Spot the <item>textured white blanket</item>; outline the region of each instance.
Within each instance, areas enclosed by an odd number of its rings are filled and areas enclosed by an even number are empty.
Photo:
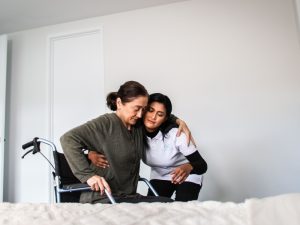
[[[279,224],[290,225],[300,225],[300,194],[291,194],[261,199],[249,199],[244,203],[237,204],[230,202],[223,203],[219,202],[211,201],[200,202],[196,201],[185,203],[176,202],[172,203],[143,203],[135,204],[123,203],[114,205],[100,204],[93,205],[89,204],[66,203],[56,204],[16,203],[18,204],[4,203],[0,203],[0,224],[28,224],[33,225],[38,224],[57,225],[74,224],[78,225],[82,224],[117,225],[121,224],[126,225],[142,224],[187,225],[193,224],[218,225],[275,225]]]
[[[246,201],[246,207],[248,216],[249,224],[254,225],[300,225],[300,194],[287,194],[283,195],[261,199],[250,199]]]

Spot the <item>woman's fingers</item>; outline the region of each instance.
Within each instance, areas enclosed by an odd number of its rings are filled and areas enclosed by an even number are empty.
[[[110,194],[111,192],[111,190],[108,184],[104,178],[102,177],[100,177],[100,181],[99,179],[98,183],[100,190],[101,195],[103,195],[105,190],[106,189]]]
[[[98,167],[105,168],[109,167],[109,164],[105,156],[95,151],[91,151],[88,153],[88,157],[94,165]]]
[[[172,183],[176,183],[175,184],[179,183],[179,182],[182,178],[181,179],[182,175],[183,177],[184,171],[179,168],[176,169],[170,174],[173,175],[172,178]]]
[[[172,178],[172,183],[176,184],[180,184],[184,182],[189,175],[189,172],[184,169],[183,169],[179,167],[177,168],[171,172]]]
[[[105,155],[98,153],[97,154],[98,156],[104,160],[106,160],[106,159]]]
[[[100,194],[103,195],[104,191],[104,189],[103,180],[101,179],[105,179],[101,177],[98,181],[97,179],[97,185],[98,185],[100,190]]]
[[[87,180],[87,184],[88,184],[94,192],[95,190],[96,192],[97,188],[99,188],[97,184],[97,178],[96,177],[98,176],[94,175],[96,176],[93,176]]]
[[[110,187],[104,178],[102,178],[102,182],[105,189],[111,194],[111,190]]]
[[[183,183],[186,179],[188,176],[187,174],[183,174],[178,181],[179,184]]]
[[[87,180],[87,184],[90,186],[93,191],[100,191],[101,195],[103,195],[105,189],[107,189],[108,192],[111,193],[111,190],[108,184],[104,178],[96,175],[95,175]]]
[[[96,182],[93,186],[94,186],[94,191],[99,191],[99,186]]]
[[[96,165],[103,168],[109,167],[108,161],[106,159],[103,155],[99,155],[99,157],[97,159],[97,164]]]
[[[184,182],[187,176],[186,177],[186,173],[182,173],[180,177],[178,177],[177,182],[178,183],[180,184]]]

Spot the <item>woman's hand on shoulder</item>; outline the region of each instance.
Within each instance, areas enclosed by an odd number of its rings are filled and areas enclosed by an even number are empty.
[[[176,136],[180,136],[182,132],[186,135],[187,139],[187,143],[189,146],[190,142],[196,146],[194,139],[192,136],[191,132],[187,125],[183,120],[179,119],[178,120],[177,118],[176,123],[179,125],[177,134],[176,135]]]
[[[105,168],[109,167],[109,164],[105,156],[95,151],[89,151],[88,155],[88,159],[91,160],[91,161],[94,165],[98,167]]]
[[[189,163],[185,163],[187,164],[183,164],[175,168],[171,173],[172,177],[172,181],[171,182],[175,184],[180,184],[184,182],[189,175],[193,168],[191,164]]]
[[[87,180],[87,184],[90,186],[93,191],[100,191],[100,192],[102,196],[105,190],[106,189],[110,194],[111,192],[111,190],[108,184],[104,178],[97,175],[95,175],[93,176]]]

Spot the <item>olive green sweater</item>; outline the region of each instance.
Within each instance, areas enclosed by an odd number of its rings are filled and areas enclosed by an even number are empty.
[[[143,149],[143,131],[141,126],[139,123],[131,128],[131,132],[126,128],[118,116],[114,113],[110,113],[101,116],[73,129],[64,134],[60,139],[63,150],[67,160],[74,174],[81,182],[85,182],[94,175],[98,175],[104,177],[110,186],[113,195],[118,196],[131,195],[136,193],[139,174],[140,161]],[[94,150],[105,155],[110,164],[109,168],[100,168],[89,163],[83,154],[82,149]],[[89,202],[91,203],[106,197],[104,196],[100,196],[99,192],[84,192],[84,199],[81,195],[81,202]]]

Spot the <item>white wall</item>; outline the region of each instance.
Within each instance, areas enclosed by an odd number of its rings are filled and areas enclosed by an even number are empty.
[[[5,125],[6,95],[6,83],[7,69],[6,71],[7,65],[7,35],[1,35],[0,38],[0,202],[4,201],[3,200],[3,195],[4,173],[4,160],[5,140]]]
[[[174,113],[185,120],[189,125],[198,144],[199,150],[208,163],[208,170],[200,196],[200,200],[240,201],[249,197],[261,197],[290,192],[299,192],[300,188],[299,174],[300,142],[300,87],[300,50],[294,0],[264,0],[246,1],[230,0],[226,1],[218,0],[205,1],[195,0],[84,20],[10,34],[9,94],[9,130],[6,172],[7,176],[5,197],[7,201],[48,201],[49,197],[48,192],[49,180],[46,175],[47,168],[42,160],[31,157],[24,161],[20,160],[21,151],[20,146],[35,135],[48,137],[46,46],[48,35],[93,27],[103,26],[103,30],[105,89],[106,93],[117,89],[126,80],[137,80],[144,84],[150,92],[162,92],[170,96],[174,104]],[[143,169],[142,173],[147,175],[148,171]]]

